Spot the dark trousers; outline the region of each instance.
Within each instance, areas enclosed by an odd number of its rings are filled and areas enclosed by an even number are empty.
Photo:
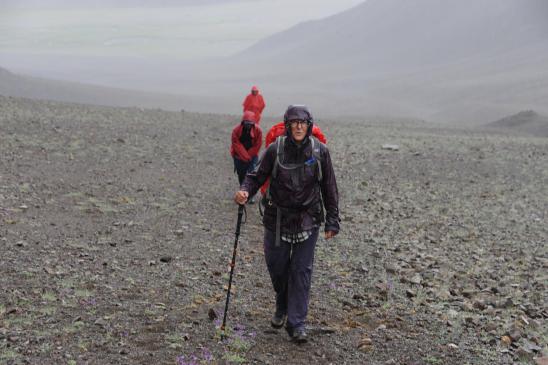
[[[276,310],[278,314],[287,314],[287,327],[291,329],[303,328],[308,311],[309,297],[313,267],[315,245],[318,238],[318,227],[307,240],[303,242],[292,244],[280,240],[280,246],[276,247],[275,233],[265,228],[264,239],[264,250],[266,263],[276,295]]]
[[[247,173],[253,171],[256,165],[258,160],[258,156],[254,156],[249,162],[247,162],[240,160],[235,157],[233,158],[234,162],[234,169],[238,176],[239,184],[241,185]]]

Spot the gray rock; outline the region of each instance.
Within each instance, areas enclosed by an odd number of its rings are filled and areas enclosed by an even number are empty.
[[[473,304],[474,308],[478,309],[482,311],[486,309],[487,307],[487,305],[481,300],[475,300]]]
[[[461,294],[466,298],[471,298],[475,295],[476,291],[476,290],[469,288],[465,288],[467,289],[462,290]]]
[[[522,338],[523,334],[521,330],[517,328],[513,328],[508,334],[510,338],[511,338],[513,342],[517,342],[518,341]]]
[[[382,149],[386,150],[397,151],[400,149],[399,145],[391,144],[383,144],[382,147]]]
[[[405,281],[409,281],[408,282],[416,285],[420,285],[422,282],[422,275],[421,277],[420,273],[415,273],[411,278],[407,277],[406,276]]]
[[[523,342],[522,346],[524,350],[528,353],[540,353],[542,350],[543,349],[539,346],[527,340],[523,340],[522,342]]]

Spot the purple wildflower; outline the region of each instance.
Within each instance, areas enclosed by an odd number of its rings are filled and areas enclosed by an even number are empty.
[[[202,354],[203,359],[209,362],[213,360],[213,356],[209,350],[210,349],[204,348],[203,347]]]
[[[237,324],[234,326],[234,330],[238,331],[242,331],[245,330],[245,326],[241,324]]]

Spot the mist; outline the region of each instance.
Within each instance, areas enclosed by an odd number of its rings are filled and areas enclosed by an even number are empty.
[[[292,364],[341,364],[548,365],[548,244],[548,0],[0,0],[0,364]],[[283,267],[292,272],[288,280],[274,280],[287,294],[272,289],[270,271]],[[267,106],[243,103],[253,86],[258,86]],[[289,115],[280,125],[290,104],[305,104],[313,115]],[[262,178],[270,180],[271,195],[253,192]],[[281,231],[270,261],[270,229]],[[249,108],[261,113],[254,127],[250,125]],[[237,199],[242,189],[248,190],[249,201]],[[243,167],[252,173],[240,184]]]
[[[297,101],[309,104],[321,115],[344,116],[369,114],[406,116],[462,124],[481,124],[528,109],[548,114],[544,101],[548,98],[548,3],[542,0],[418,1],[412,3],[401,0],[340,1],[265,1],[164,1],[151,6],[141,1],[99,1],[90,6],[83,2],[54,1],[46,2],[3,2],[0,18],[0,66],[18,74],[156,94],[151,100],[163,100],[159,95],[172,95],[177,102],[159,102],[157,106],[221,113],[239,113],[241,100],[253,83],[260,86],[267,100],[266,115],[279,116],[286,105]]]
[[[25,59],[24,55],[84,57],[157,59],[178,61],[212,59],[229,56],[241,51],[267,36],[286,29],[303,21],[322,18],[346,9],[361,2],[360,0],[347,0],[338,2],[305,0],[295,3],[287,0],[277,1],[250,1],[218,0],[214,1],[164,1],[152,6],[142,1],[108,1],[94,2],[91,6],[84,2],[73,2],[59,1],[41,2],[36,6],[30,1],[4,3],[0,18],[0,48],[3,54],[4,66],[16,66],[21,61],[29,64],[28,68],[37,63]],[[43,68],[55,70],[50,60]]]

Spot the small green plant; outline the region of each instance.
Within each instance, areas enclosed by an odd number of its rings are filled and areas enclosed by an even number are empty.
[[[150,308],[146,308],[144,311],[144,315],[148,317],[153,317],[157,315],[157,312],[154,310]]]
[[[86,289],[76,289],[74,293],[76,297],[81,298],[87,298],[91,297],[92,293],[92,292]]]
[[[84,341],[80,340],[79,341],[77,345],[78,349],[83,352],[87,352],[89,344]]]
[[[179,334],[168,334],[170,335],[166,335],[165,339],[168,343],[168,347],[172,349],[181,349],[182,347],[182,343],[184,340],[183,336]]]
[[[46,355],[50,353],[52,349],[52,345],[49,343],[45,342],[40,345],[40,353]]]
[[[0,349],[0,361],[3,361],[12,360],[16,359],[19,355],[18,353],[12,350],[6,349]]]
[[[57,308],[52,306],[43,306],[45,307],[41,307],[39,310],[40,313],[47,316],[51,316],[55,314],[57,312]]]
[[[427,295],[426,290],[422,287],[418,286],[420,287],[416,290],[416,297],[414,298],[414,302],[416,306],[420,306],[426,304]]]
[[[31,326],[34,322],[36,318],[34,314],[26,314],[28,315],[23,315],[9,319],[9,318],[5,320],[5,324],[9,326],[20,327]]]
[[[57,300],[57,298],[55,294],[51,292],[46,292],[41,295],[42,299],[49,302],[52,302]]]
[[[243,338],[237,336],[232,339],[228,346],[229,348],[232,352],[241,353],[245,353],[249,351],[252,345],[250,342]]]
[[[59,281],[58,282],[60,286],[67,289],[70,288],[74,288],[76,285],[75,279],[68,277],[69,278],[65,278]]]
[[[429,356],[424,359],[427,363],[435,365],[438,364],[442,364],[442,360],[436,357],[432,356]]]
[[[85,323],[80,321],[77,321],[72,324],[73,325],[68,326],[63,329],[63,332],[67,334],[73,334],[78,332],[83,328],[85,327]]]
[[[246,362],[246,359],[239,354],[228,352],[227,351],[223,357],[223,359],[230,363],[236,363],[240,364]]]

